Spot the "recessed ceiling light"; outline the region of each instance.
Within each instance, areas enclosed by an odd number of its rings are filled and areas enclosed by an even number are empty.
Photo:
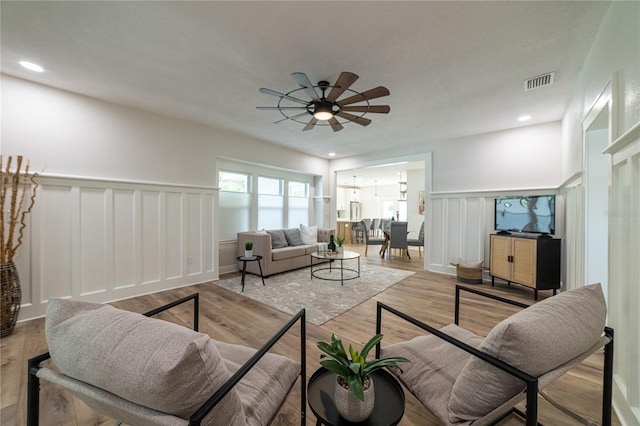
[[[530,120],[532,118],[531,115],[522,115],[524,116],[520,116],[517,120],[520,122],[522,122]]]
[[[328,154],[330,157],[334,157],[336,155],[335,152],[331,152]]]
[[[36,64],[28,61],[20,61],[19,64],[23,67],[29,70],[36,72],[43,72],[44,68],[39,65]]]

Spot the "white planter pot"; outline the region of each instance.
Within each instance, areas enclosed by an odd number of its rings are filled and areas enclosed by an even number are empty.
[[[337,246],[336,248],[336,252],[339,253],[343,253],[344,251],[344,247],[342,246]]]
[[[245,257],[252,257],[253,255],[253,251],[251,250],[245,250],[244,258]]]
[[[335,386],[334,399],[337,410],[344,419],[355,423],[365,421],[371,414],[375,404],[375,397],[373,379],[370,377],[371,383],[368,389],[364,390],[364,401],[360,401],[351,391],[343,388],[336,379]]]

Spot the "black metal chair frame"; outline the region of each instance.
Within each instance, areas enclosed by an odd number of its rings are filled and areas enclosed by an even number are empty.
[[[514,407],[494,420],[491,424],[496,424],[513,413],[524,419],[527,426],[537,426],[538,408],[538,379],[498,359],[440,331],[428,325],[381,302],[377,302],[376,334],[380,334],[382,327],[382,311],[385,310],[397,316],[447,342],[487,362],[521,380],[526,384],[526,413]],[[613,345],[614,329],[605,326],[604,333],[611,340],[604,347],[603,385],[602,408],[602,426],[611,426],[612,406],[613,362]],[[465,291],[497,301],[524,308],[530,307],[529,305],[467,287],[456,285],[454,323],[459,326],[460,300],[460,292]],[[381,345],[379,342],[376,346],[376,358],[380,358]]]
[[[189,419],[189,426],[199,426],[204,418],[233,388],[269,351],[296,323],[300,320],[300,346],[301,368],[300,378],[301,388],[301,404],[300,408],[301,426],[305,426],[307,401],[306,394],[306,316],[305,309],[302,309],[294,316],[273,336],[210,397]],[[40,380],[36,374],[41,367],[40,364],[50,358],[50,353],[46,352],[28,360],[27,407],[27,426],[39,426],[39,402]],[[199,293],[188,296],[145,313],[143,315],[150,317],[187,302],[193,299],[194,305],[193,330],[198,332],[199,324]]]

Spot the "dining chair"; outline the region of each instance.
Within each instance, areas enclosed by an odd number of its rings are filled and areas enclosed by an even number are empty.
[[[401,258],[410,258],[408,251],[408,244],[407,235],[408,223],[405,221],[392,221],[390,225],[390,234],[389,249],[401,249]],[[389,252],[389,257],[391,260],[391,252]]]
[[[411,246],[418,247],[419,252],[419,256],[422,256],[421,251],[424,246],[424,222],[423,220],[419,233],[418,238],[414,238],[410,239],[407,240],[408,246]]]

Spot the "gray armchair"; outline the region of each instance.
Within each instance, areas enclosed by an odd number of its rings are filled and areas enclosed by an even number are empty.
[[[198,333],[198,293],[142,315],[118,309],[110,305],[63,299],[52,299],[48,304],[45,331],[49,351],[28,360],[27,426],[39,425],[39,380],[51,382],[69,391],[99,413],[126,424],[141,426],[188,425],[266,425],[272,421],[299,377],[301,393],[301,424],[305,425],[306,399],[305,310],[298,313],[258,350],[213,340],[206,334]],[[173,323],[149,317],[190,300],[194,301],[193,330]],[[298,322],[300,322],[300,362],[268,351]],[[55,362],[56,369],[39,365],[50,358]]]
[[[605,327],[606,305],[600,284],[594,284],[561,293],[530,306],[463,286],[456,286],[454,323],[439,329],[432,327],[378,301],[376,333],[382,333],[382,311],[407,321],[427,332],[408,341],[396,343],[381,349],[380,343],[376,348],[376,357],[403,356],[413,361],[394,371],[400,380],[443,424],[460,426],[496,424],[509,415],[514,414],[525,418],[527,426],[537,426],[538,392],[556,380],[597,351],[604,349],[602,405],[602,425],[611,426],[613,362],[613,329]],[[483,338],[459,326],[460,291],[465,291],[497,301],[526,308],[499,323]],[[515,406],[526,399],[526,414]]]

